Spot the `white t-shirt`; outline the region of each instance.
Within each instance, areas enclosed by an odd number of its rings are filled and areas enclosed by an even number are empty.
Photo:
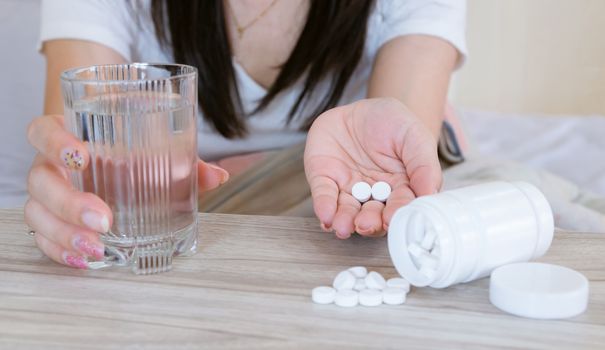
[[[93,41],[114,49],[128,61],[137,62],[174,62],[171,51],[160,46],[154,32],[153,23],[149,14],[149,5],[148,1],[133,14],[126,0],[42,0],[40,43],[55,39],[73,39]],[[373,61],[380,47],[395,37],[411,34],[422,34],[435,36],[450,42],[464,57],[466,53],[465,32],[466,0],[378,0],[369,18],[366,42],[363,56],[346,87],[339,104],[346,104],[365,98]],[[298,131],[303,118],[296,118],[291,124],[286,123],[288,112],[302,90],[303,79],[277,96],[267,108],[247,119],[248,135],[245,139],[227,139],[214,131],[213,127],[201,118],[198,130],[198,148],[200,156],[206,160],[214,160],[231,155],[287,147],[304,141],[306,133]],[[245,112],[251,112],[267,91],[255,82],[234,59],[236,80]],[[313,94],[322,97],[328,82],[324,81]],[[311,99],[307,109],[300,109],[299,114],[306,116],[315,105]]]

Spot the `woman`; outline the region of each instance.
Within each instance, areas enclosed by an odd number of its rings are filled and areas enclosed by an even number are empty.
[[[265,151],[288,148],[306,140],[304,167],[311,191],[314,211],[326,231],[332,231],[340,238],[347,238],[354,232],[368,236],[383,235],[394,210],[418,196],[437,192],[442,182],[437,147],[450,75],[464,53],[464,28],[465,4],[464,0],[299,0],[111,1],[53,0],[43,2],[41,48],[47,60],[45,115],[36,119],[27,130],[30,142],[38,151],[28,178],[30,198],[25,209],[26,221],[35,232],[36,242],[43,252],[59,263],[85,268],[87,261],[102,258],[103,246],[96,232],[107,232],[112,219],[111,212],[102,200],[92,194],[74,191],[67,178],[67,169],[86,167],[89,160],[85,145],[64,130],[59,82],[60,72],[71,67],[135,61],[184,63],[196,66],[200,71],[199,100],[203,120],[199,132],[199,151],[202,158],[216,164],[199,161],[200,191],[206,191],[224,183],[230,177],[225,169],[246,174],[240,164],[253,162]],[[352,184],[362,180],[373,182],[382,180],[391,184],[393,192],[386,204],[372,200],[362,205],[350,195]]]

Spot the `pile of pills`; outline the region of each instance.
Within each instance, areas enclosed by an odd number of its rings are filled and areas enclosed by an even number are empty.
[[[410,232],[408,238],[408,251],[412,260],[421,274],[425,275],[427,278],[432,279],[436,272],[440,258],[440,251],[439,242],[436,231],[432,228],[427,229],[429,230],[418,229]],[[417,217],[413,219],[419,220]]]
[[[361,203],[363,203],[371,199],[383,202],[386,202],[391,193],[391,188],[389,184],[382,181],[378,181],[372,186],[365,182],[359,182],[355,183],[351,190],[352,196],[356,199]]]
[[[329,304],[333,303],[342,307],[353,307],[358,305],[367,306],[378,306],[382,304],[395,305],[399,305],[405,303],[407,294],[410,289],[410,285],[408,281],[402,278],[392,278],[387,281],[383,276],[374,271],[368,273],[367,269],[362,266],[356,266],[340,272],[335,278],[332,287],[326,286],[315,287],[312,291],[312,301],[318,304]]]

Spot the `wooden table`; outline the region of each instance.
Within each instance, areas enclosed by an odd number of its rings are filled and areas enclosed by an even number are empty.
[[[544,261],[564,265],[582,272],[591,280],[590,304],[587,312],[573,319],[550,321],[524,319],[500,312],[488,302],[488,279],[440,290],[428,288],[412,290],[405,305],[393,306],[342,308],[332,305],[316,305],[310,301],[310,291],[314,286],[330,284],[335,274],[346,267],[364,265],[389,277],[397,275],[387,253],[386,239],[365,239],[358,236],[343,242],[319,230],[316,220],[308,218],[272,217],[201,214],[201,251],[193,257],[177,259],[170,273],[138,277],[126,269],[83,271],[60,266],[43,256],[35,247],[32,238],[27,235],[20,210],[0,210],[0,349],[27,348],[72,349],[117,347],[176,348],[222,347],[227,348],[433,348],[446,349],[495,348],[542,349],[565,348],[605,348],[605,234],[558,234]]]

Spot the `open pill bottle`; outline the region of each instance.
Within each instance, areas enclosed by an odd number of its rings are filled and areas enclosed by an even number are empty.
[[[524,262],[543,256],[553,240],[554,224],[551,208],[543,194],[533,185],[522,182],[491,182],[417,198],[407,205],[398,209],[390,222],[388,233],[388,247],[391,258],[397,271],[414,286],[421,287],[428,286],[436,288],[444,288],[455,284],[468,282],[487,276],[496,268],[503,265],[519,262]]]

